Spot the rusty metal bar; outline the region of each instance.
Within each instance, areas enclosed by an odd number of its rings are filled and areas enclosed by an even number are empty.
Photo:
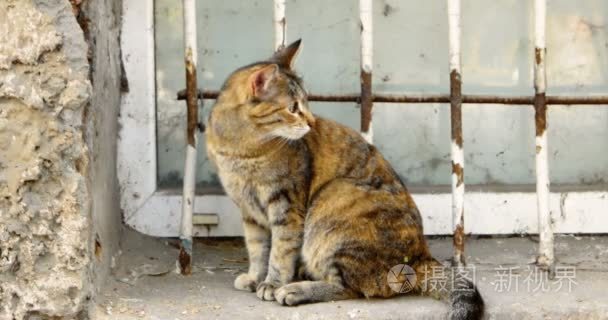
[[[359,0],[361,35],[361,57],[360,74],[361,88],[360,103],[361,107],[360,111],[361,133],[364,138],[371,144],[373,140],[372,115],[373,100],[372,91],[373,46],[373,36],[372,31],[373,25],[372,0]]]
[[[377,94],[372,94],[372,101],[379,103],[450,103],[450,95],[446,94],[405,95]],[[465,95],[462,95],[462,104],[492,104],[515,105],[534,105],[535,96],[511,96],[489,95]],[[608,105],[608,96],[546,96],[546,105]],[[318,102],[349,102],[360,103],[360,94],[354,94],[330,95],[308,94],[308,100]],[[219,91],[207,91],[201,92],[199,89],[199,99],[217,99]],[[180,90],[177,95],[177,100],[185,100],[186,94],[186,90]]]
[[[583,97],[579,96],[546,96],[546,104],[549,105],[604,105],[608,104],[608,96],[587,96]]]
[[[196,0],[183,0],[183,7],[185,55],[186,85],[187,123],[187,138],[186,155],[184,175],[181,224],[180,231],[180,251],[178,261],[179,270],[182,275],[189,275],[192,271],[192,220],[195,197],[195,190],[197,146],[198,110],[198,93],[196,69],[197,65],[196,9]]]
[[[455,266],[461,267],[465,265],[464,246],[465,237],[464,226],[464,195],[465,191],[464,176],[464,159],[462,125],[462,92],[461,69],[461,52],[460,48],[461,30],[461,5],[460,0],[448,0],[449,53],[450,81],[450,101],[451,123],[451,131],[452,189],[453,239],[454,251],[453,262]]]
[[[553,276],[554,255],[553,230],[549,207],[549,188],[550,182],[549,178],[548,155],[547,123],[546,74],[546,65],[545,61],[546,49],[546,41],[545,37],[546,25],[546,0],[535,0],[535,42],[534,65],[534,76],[535,98],[534,104],[535,112],[536,140],[536,154],[535,158],[536,168],[536,186],[539,233],[539,251],[537,259],[537,265],[548,270],[551,277]]]

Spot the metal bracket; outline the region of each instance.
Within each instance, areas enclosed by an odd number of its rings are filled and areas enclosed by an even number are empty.
[[[194,226],[195,225],[216,226],[219,224],[219,218],[218,214],[210,213],[194,213],[192,222]]]

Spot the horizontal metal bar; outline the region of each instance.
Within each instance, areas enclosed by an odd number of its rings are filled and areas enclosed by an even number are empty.
[[[588,96],[584,97],[568,96],[546,96],[546,104],[560,105],[569,105],[573,104],[584,105],[597,105],[608,104],[608,96]]]
[[[450,94],[405,95],[373,94],[373,102],[384,103],[450,103]],[[462,95],[462,102],[469,104],[494,104],[517,105],[534,105],[534,96],[510,96],[488,95]],[[546,96],[546,103],[549,105],[608,105],[608,96]],[[326,95],[311,94],[307,96],[309,101],[324,102],[360,102],[360,94]],[[217,99],[219,91],[204,91],[202,95],[199,89],[199,99]],[[177,95],[178,100],[185,100],[185,90],[180,90]]]

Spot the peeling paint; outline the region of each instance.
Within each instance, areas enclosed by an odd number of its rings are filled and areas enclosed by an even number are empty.
[[[192,49],[188,48],[186,52],[185,59],[186,69],[187,101],[187,140],[189,145],[195,148],[195,140],[198,118],[198,95],[196,91],[197,85],[196,67],[193,58]],[[192,92],[188,92],[189,89]]]
[[[463,143],[462,130],[462,102],[461,89],[462,85],[460,73],[456,70],[452,70],[450,74],[450,83],[451,125],[451,131],[452,139],[458,146],[462,148]]]
[[[566,200],[568,196],[568,193],[562,193],[560,196],[560,218],[563,220],[567,219],[566,218],[566,212],[565,208]]]
[[[454,262],[459,265],[464,265],[465,261],[464,256],[464,248],[465,238],[464,227],[463,225],[464,221],[461,221],[461,223],[455,226],[457,227],[454,230],[453,245],[455,249],[457,254],[454,257],[455,261]]]
[[[535,62],[537,65],[541,64],[542,61],[542,57],[544,57],[544,50],[546,50],[547,49],[535,48]]]
[[[452,162],[452,172],[457,178],[457,182],[456,186],[458,187],[462,185],[464,182],[464,176],[463,169],[460,163],[456,163]]]

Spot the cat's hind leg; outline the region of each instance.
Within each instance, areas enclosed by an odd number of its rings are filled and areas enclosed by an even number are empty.
[[[288,284],[281,287],[275,291],[275,298],[278,303],[282,305],[293,306],[301,304],[316,302],[331,301],[349,299],[357,296],[350,290],[345,288],[339,283],[334,283],[323,281],[301,281]]]

